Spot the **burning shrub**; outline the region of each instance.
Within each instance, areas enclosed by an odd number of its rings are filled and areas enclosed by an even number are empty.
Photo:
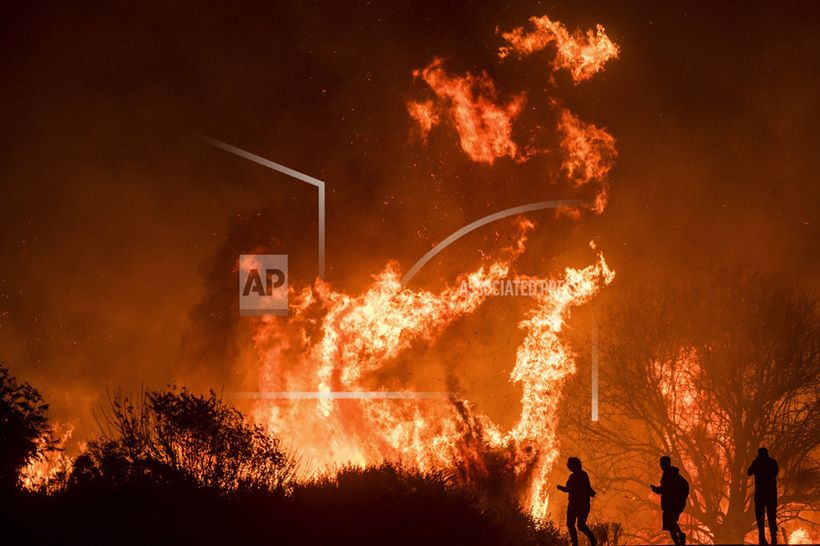
[[[48,408],[38,391],[27,383],[19,384],[9,371],[6,365],[0,361],[0,492],[5,493],[14,489],[19,485],[20,472],[28,463],[41,457],[52,448],[51,429],[45,414]]]
[[[111,402],[111,413],[99,438],[89,443],[84,453],[76,459],[70,483],[76,485],[104,482],[114,486],[143,481],[165,484],[184,483],[224,492],[252,490],[285,490],[295,474],[296,464],[281,447],[278,439],[270,435],[260,426],[247,423],[241,413],[223,402],[212,390],[208,396],[197,396],[184,389],[178,391],[173,389],[166,392],[145,392],[136,405],[128,395],[116,395]]]

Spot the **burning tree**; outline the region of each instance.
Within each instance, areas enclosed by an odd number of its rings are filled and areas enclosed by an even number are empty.
[[[754,526],[751,483],[745,471],[759,446],[767,446],[780,463],[779,522],[801,519],[801,513],[820,508],[820,468],[817,461],[820,420],[817,388],[820,371],[820,320],[814,300],[784,282],[730,272],[712,284],[675,290],[661,284],[631,291],[621,291],[602,318],[602,419],[599,425],[581,427],[580,432],[596,441],[590,456],[597,458],[597,483],[616,495],[633,523],[641,510],[657,510],[656,501],[647,494],[648,484],[657,478],[658,455],[670,454],[693,485],[685,520],[694,535],[720,543],[739,543]]]

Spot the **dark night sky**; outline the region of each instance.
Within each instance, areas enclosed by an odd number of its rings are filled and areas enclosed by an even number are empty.
[[[583,118],[605,127],[617,138],[620,157],[613,178],[610,207],[602,216],[575,222],[542,215],[529,264],[533,273],[548,273],[566,264],[590,263],[588,240],[595,239],[624,282],[639,282],[651,275],[686,275],[702,283],[710,269],[726,262],[795,279],[812,291],[820,287],[818,242],[820,89],[820,6],[815,2],[576,2],[371,4],[350,2],[124,3],[46,5],[26,2],[2,7],[0,111],[0,356],[16,374],[42,388],[58,415],[69,418],[98,405],[106,388],[189,380],[192,369],[205,369],[224,386],[240,380],[225,372],[236,352],[235,274],[230,270],[237,254],[261,248],[290,254],[293,283],[307,283],[315,269],[315,191],[195,141],[196,132],[220,138],[328,182],[328,278],[347,290],[360,289],[391,258],[407,268],[441,238],[475,218],[518,204],[567,196],[569,188],[548,182],[547,164],[521,166],[502,159],[491,168],[470,163],[459,150],[453,132],[435,131],[427,148],[410,139],[405,102],[424,91],[410,74],[440,54],[455,72],[488,70],[504,92],[549,88]],[[500,64],[495,28],[510,29],[544,13],[572,28],[602,23],[622,54],[590,82],[575,86],[561,73],[551,85],[543,57]],[[432,288],[477,259],[484,235],[468,238],[418,280]]]

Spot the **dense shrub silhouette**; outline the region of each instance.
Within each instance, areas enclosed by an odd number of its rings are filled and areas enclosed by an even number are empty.
[[[164,392],[145,392],[136,404],[129,396],[120,394],[111,399],[111,409],[100,437],[89,443],[85,451],[76,459],[68,487],[115,487],[137,483],[178,484],[186,482],[193,486],[225,493],[250,490],[277,491],[288,487],[295,474],[296,464],[281,447],[279,440],[265,431],[261,426],[247,423],[242,414],[224,402],[212,390],[208,396],[194,395],[186,389]]]
[[[552,524],[538,526],[514,501],[488,497],[442,472],[418,472],[390,463],[365,468],[345,467],[336,472],[300,481],[294,480],[295,463],[280,447],[279,441],[254,425],[212,393],[201,397],[184,390],[144,393],[136,405],[126,396],[115,396],[102,434],[77,458],[66,486],[57,491],[21,494],[9,512],[8,525],[0,530],[0,544],[48,544],[195,545],[258,543],[296,545],[419,545],[525,546],[563,544],[565,540]]]
[[[341,544],[402,544],[425,545],[429,544],[512,545],[563,544],[560,533],[550,524],[538,527],[514,502],[488,498],[478,491],[458,484],[442,472],[422,472],[408,470],[396,465],[387,463],[362,469],[351,467],[342,469],[336,475],[315,480],[296,488],[289,499],[296,513],[315,514],[322,522],[322,526],[306,527],[299,535],[311,545],[331,540]],[[301,537],[291,535],[294,544]]]
[[[48,407],[37,390],[27,383],[20,383],[10,374],[6,364],[0,361],[0,496],[5,496],[13,492],[19,485],[20,470],[31,460],[41,456],[53,446],[50,437],[50,429],[46,415]]]
[[[295,485],[289,492],[258,490],[249,490],[225,494],[187,482],[134,481],[105,489],[72,488],[50,495],[29,495],[21,506],[16,529],[25,533],[24,539],[10,544],[105,544],[142,545],[203,545],[257,543],[307,546],[316,545],[414,545],[527,546],[564,544],[566,539],[550,524],[539,527],[516,506],[490,501],[478,492],[455,484],[441,473],[420,473],[389,464],[365,468],[345,468],[337,474]]]

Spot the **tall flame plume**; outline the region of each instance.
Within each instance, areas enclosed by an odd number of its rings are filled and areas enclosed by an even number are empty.
[[[316,401],[258,402],[254,416],[282,435],[292,439],[297,450],[317,469],[330,468],[347,463],[368,464],[392,459],[422,470],[471,467],[480,474],[486,452],[505,453],[508,469],[518,478],[520,502],[539,517],[545,515],[548,503],[546,479],[558,453],[556,406],[560,400],[562,382],[576,370],[570,348],[558,337],[570,309],[588,299],[615,276],[601,256],[596,264],[583,269],[566,269],[563,282],[553,290],[535,296],[535,307],[519,325],[526,332],[509,379],[522,385],[521,413],[517,423],[505,433],[488,417],[474,411],[474,405],[455,392],[443,400],[336,400],[329,397]],[[454,320],[475,312],[486,299],[492,285],[508,275],[516,258],[523,252],[530,223],[521,222],[516,243],[503,251],[503,255],[461,278],[438,293],[401,287],[398,268],[390,263],[361,294],[354,296],[338,292],[322,281],[296,295],[293,316],[286,322],[262,318],[255,336],[260,362],[260,386],[266,390],[313,390],[326,393],[368,390],[368,377],[387,368],[392,361],[416,342],[432,344]],[[412,391],[414,386],[400,383],[390,388]]]
[[[560,335],[573,307],[586,302],[615,277],[600,253],[596,262],[582,269],[565,268],[562,282],[532,296],[531,309],[518,325],[524,333],[509,380],[521,387],[520,412],[516,422],[505,431],[455,388],[443,398],[337,399],[334,394],[378,390],[411,394],[418,390],[408,374],[395,373],[394,364],[415,345],[432,346],[454,322],[479,310],[492,292],[492,286],[510,275],[524,249],[532,223],[520,220],[513,243],[438,292],[402,287],[398,264],[389,263],[360,294],[347,294],[320,280],[290,296],[290,317],[286,320],[264,316],[255,323],[254,341],[259,367],[259,386],[262,391],[310,391],[321,395],[314,400],[263,400],[256,403],[254,417],[288,440],[313,470],[331,469],[349,463],[364,465],[393,460],[420,470],[451,470],[468,481],[492,477],[500,471],[523,506],[539,519],[546,516],[549,505],[547,479],[559,453],[557,412],[565,380],[575,373],[574,354]],[[424,143],[435,126],[449,121],[457,132],[461,149],[473,161],[490,166],[503,157],[520,163],[548,150],[519,146],[513,139],[513,129],[527,98],[524,92],[504,96],[486,72],[455,74],[445,71],[443,59],[438,58],[412,74],[432,91],[431,99],[407,102],[407,111]],[[528,33],[519,28],[501,35],[509,44],[500,50],[502,58],[514,52],[524,56],[556,43],[555,68],[568,68],[576,82],[589,79],[619,52],[599,25],[594,32],[570,34],[562,25],[545,17],[531,19],[537,30]],[[563,172],[576,187],[592,182],[600,184],[594,207],[598,213],[605,207],[608,176],[616,155],[614,139],[605,130],[584,122],[566,109],[557,108]]]

